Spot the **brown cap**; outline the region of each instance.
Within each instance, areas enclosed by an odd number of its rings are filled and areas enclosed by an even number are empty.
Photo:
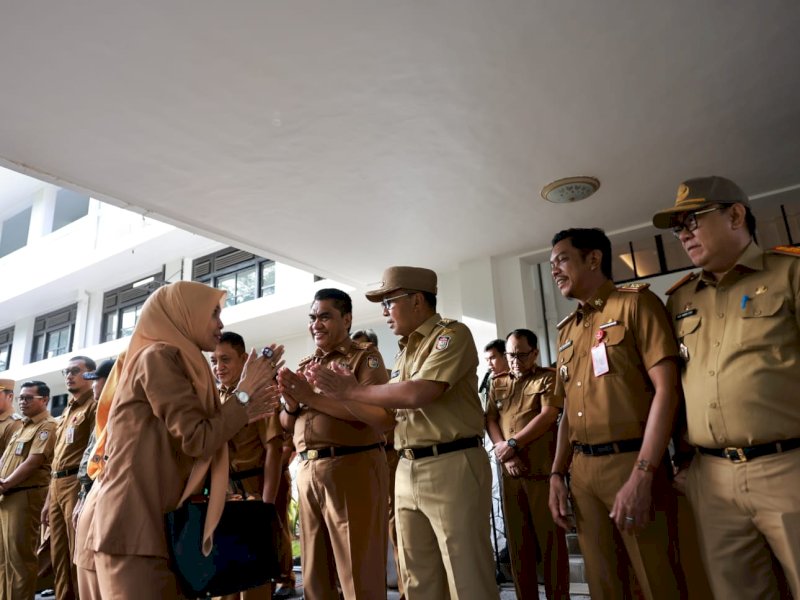
[[[0,391],[14,392],[15,385],[15,381],[10,379],[0,379]]]
[[[674,224],[673,217],[678,214],[700,210],[715,205],[740,203],[748,207],[750,206],[749,199],[743,190],[734,182],[723,177],[713,176],[688,180],[679,185],[674,207],[656,213],[653,218],[653,223],[656,228],[667,229]]]
[[[424,268],[404,266],[395,266],[385,269],[379,288],[366,292],[366,298],[372,302],[380,302],[385,295],[393,291],[403,289],[414,291],[437,293],[437,276],[434,271]]]

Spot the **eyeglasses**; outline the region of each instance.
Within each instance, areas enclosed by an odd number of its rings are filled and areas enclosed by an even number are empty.
[[[695,231],[698,227],[697,216],[709,213],[726,208],[722,206],[718,206],[702,210],[688,213],[683,220],[684,221],[671,227],[672,233],[678,239],[685,228],[690,233]]]
[[[505,356],[510,360],[515,360],[522,361],[528,358],[535,351],[530,351],[526,352],[505,353]]]
[[[412,295],[417,292],[409,292],[393,297],[384,299],[380,302],[385,310],[388,311],[394,306],[394,301],[401,298]]]
[[[71,375],[76,376],[82,373],[83,371],[84,370],[79,367],[74,367],[70,368],[65,368],[61,370],[63,377],[67,377]]]
[[[17,400],[21,402],[30,402],[34,400],[35,399],[40,399],[45,397],[46,396],[38,395],[21,395],[17,397]]]

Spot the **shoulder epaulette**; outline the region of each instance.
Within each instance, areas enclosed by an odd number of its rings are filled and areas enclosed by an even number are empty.
[[[631,282],[617,286],[617,290],[621,292],[625,292],[640,293],[650,288],[650,283],[638,282]]]
[[[309,355],[300,360],[298,364],[298,368],[302,367],[308,364],[314,359],[314,355]]]
[[[353,344],[357,349],[362,350],[366,350],[372,347],[374,347],[374,343],[373,345],[372,342],[353,342]]]
[[[781,245],[772,248],[768,251],[771,253],[791,256],[800,257],[800,247],[797,246]]]
[[[437,323],[437,327],[438,326],[446,327],[454,323],[457,323],[458,321],[454,319],[443,318]]]
[[[540,370],[550,373],[554,374],[558,372],[557,371],[555,368],[549,367],[539,367]]]
[[[577,311],[573,311],[573,312],[563,319],[557,324],[557,330],[559,330],[563,328],[570,320],[574,318],[577,313]]]
[[[699,276],[698,272],[693,272],[688,274],[679,280],[669,288],[666,292],[667,295],[670,295],[676,291],[681,287],[697,278]]]

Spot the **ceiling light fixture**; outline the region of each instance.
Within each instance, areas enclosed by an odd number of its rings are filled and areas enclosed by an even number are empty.
[[[541,196],[546,200],[553,203],[568,203],[583,200],[595,193],[600,186],[599,180],[593,177],[583,176],[577,177],[570,177],[557,180],[545,186],[541,192]]]

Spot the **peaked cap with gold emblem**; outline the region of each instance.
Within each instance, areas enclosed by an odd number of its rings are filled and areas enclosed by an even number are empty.
[[[734,182],[726,178],[718,176],[712,176],[687,180],[679,185],[674,207],[657,212],[653,218],[653,223],[656,228],[666,229],[674,225],[674,216],[682,213],[693,212],[721,204],[725,205],[740,203],[748,207],[750,206],[749,199],[743,190]]]

